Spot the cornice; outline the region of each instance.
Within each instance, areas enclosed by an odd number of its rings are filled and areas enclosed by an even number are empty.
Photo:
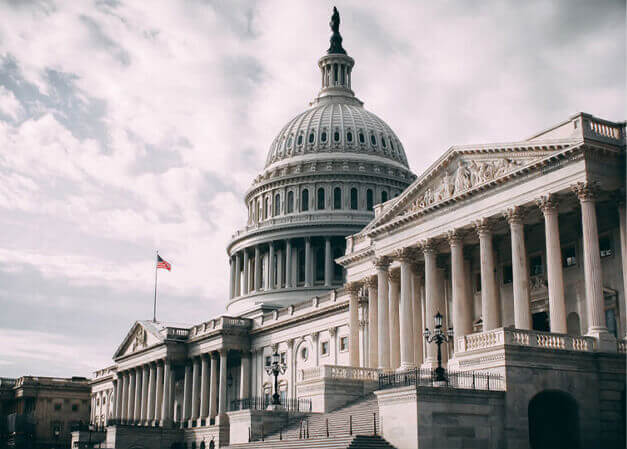
[[[282,327],[294,325],[299,323],[328,315],[348,309],[348,299],[323,308],[301,315],[284,320],[278,320],[274,323],[269,324],[249,331],[249,335],[260,335],[277,329]]]

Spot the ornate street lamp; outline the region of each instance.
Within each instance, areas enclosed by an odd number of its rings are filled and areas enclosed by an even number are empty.
[[[272,397],[272,402],[271,407],[276,408],[280,406],[280,396],[278,390],[278,374],[285,374],[287,368],[286,364],[281,361],[281,358],[277,351],[272,356],[272,361],[271,365],[265,367],[267,374],[274,377],[274,393]]]
[[[434,317],[434,322],[435,326],[433,332],[426,328],[423,334],[428,344],[434,342],[437,344],[437,357],[438,365],[435,371],[435,380],[439,382],[443,381],[448,382],[445,374],[445,370],[442,366],[441,348],[442,342],[448,342],[453,336],[453,329],[449,328],[446,333],[443,332],[442,327],[442,316],[439,311]]]

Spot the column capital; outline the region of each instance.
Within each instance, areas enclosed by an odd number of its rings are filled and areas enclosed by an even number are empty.
[[[224,356],[226,356],[228,352],[228,349],[226,348],[221,348],[217,351],[221,357]]]
[[[328,329],[328,331],[331,337],[332,337],[336,336],[337,332],[337,327],[333,326]]]
[[[556,213],[558,209],[558,202],[557,198],[555,194],[546,194],[535,200],[537,205],[545,215],[552,213]]]
[[[362,285],[360,281],[353,281],[353,282],[346,283],[344,288],[352,295],[357,295]]]
[[[436,254],[437,252],[437,244],[436,240],[432,238],[433,239],[427,239],[420,242],[420,248],[425,255],[432,254]]]
[[[592,181],[590,182],[578,182],[575,184],[571,185],[571,189],[577,196],[581,202],[588,201],[594,201],[598,196],[600,190],[599,186],[597,182]]]
[[[493,220],[486,217],[484,217],[474,221],[473,224],[477,233],[479,237],[483,236],[487,236],[491,235],[493,226]]]
[[[400,282],[400,270],[398,269],[394,269],[389,271],[389,278],[390,282],[396,282],[394,283]]]
[[[416,258],[416,252],[417,248],[413,247],[406,247],[395,250],[392,255],[393,259],[403,262],[410,262]]]
[[[209,354],[211,359],[215,360],[217,359],[219,354],[215,351],[211,351]]]
[[[317,341],[319,337],[319,331],[315,331],[311,333],[311,336],[312,340]]]
[[[526,210],[521,206],[514,206],[506,209],[506,210],[503,214],[504,217],[510,225],[515,224],[522,224],[523,221],[526,215]]]
[[[359,324],[360,329],[365,329],[367,327],[368,321],[369,320],[361,320],[360,319]]]
[[[378,280],[377,276],[370,276],[366,278],[365,277],[364,283],[367,288],[376,288],[378,284]]]
[[[460,229],[453,229],[455,230],[450,230],[447,232],[447,236],[446,236],[450,246],[454,246],[463,243],[463,238],[465,237],[466,233],[466,232]]]
[[[286,341],[287,344],[289,349],[292,349],[294,345],[295,341],[295,339],[293,338],[291,338],[287,340]]]
[[[377,256],[373,262],[374,266],[379,269],[387,270],[391,262],[391,259],[387,256]]]

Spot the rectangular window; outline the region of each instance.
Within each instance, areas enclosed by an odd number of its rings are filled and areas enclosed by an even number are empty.
[[[279,391],[280,397],[280,403],[284,405],[286,404],[287,394],[286,390],[281,390]]]
[[[266,356],[265,359],[265,366],[270,366],[271,364],[271,356]]]
[[[563,267],[568,267],[575,266],[577,262],[576,259],[576,253],[574,245],[562,248],[562,261]]]
[[[55,403],[54,406],[54,410],[56,411],[60,411],[62,407],[62,404],[60,403]]]
[[[607,236],[603,236],[599,238],[600,255],[602,258],[605,257],[610,256],[613,254],[611,244],[611,239]]]
[[[340,338],[340,351],[343,352],[348,350],[348,336],[345,336]]]
[[[542,262],[542,257],[539,255],[535,256],[533,256],[529,258],[529,265],[530,275],[533,276],[540,275],[544,273]]]
[[[502,275],[503,279],[503,283],[504,285],[511,284],[513,281],[513,276],[512,265],[505,265],[502,267],[503,269]]]
[[[320,351],[322,356],[328,355],[329,353],[329,342],[327,341],[322,341],[321,344]]]
[[[77,412],[78,410],[78,405],[76,404],[72,404],[72,410],[73,412]],[[103,401],[103,405],[105,405],[104,399]]]
[[[286,352],[281,352],[280,355],[280,361],[282,364],[286,364]]]

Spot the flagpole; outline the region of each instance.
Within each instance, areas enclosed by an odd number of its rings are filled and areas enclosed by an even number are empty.
[[[154,293],[153,314],[153,322],[157,323],[156,322],[156,311],[157,291],[157,277],[158,269],[157,271],[158,259],[158,249],[156,253],[157,256],[155,260],[155,282]]]

